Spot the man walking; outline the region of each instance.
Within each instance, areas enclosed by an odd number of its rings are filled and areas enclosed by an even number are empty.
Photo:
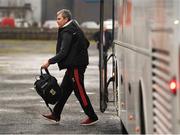
[[[48,68],[49,65],[57,63],[60,70],[62,69],[66,69],[66,71],[63,79],[61,84],[62,94],[61,98],[59,100],[56,104],[53,109],[53,113],[49,115],[43,115],[45,118],[58,122],[60,121],[61,113],[66,102],[73,90],[83,109],[85,113],[88,117],[79,124],[84,125],[90,125],[95,124],[98,120],[98,118],[92,106],[88,96],[86,93],[84,85],[84,75],[86,68],[89,63],[88,52],[87,50],[89,45],[89,41],[86,38],[84,34],[77,24],[76,22],[71,19],[71,13],[68,9],[63,9],[57,12],[57,22],[59,27],[58,32],[57,44],[56,49],[56,55],[45,62],[42,66],[42,68]]]

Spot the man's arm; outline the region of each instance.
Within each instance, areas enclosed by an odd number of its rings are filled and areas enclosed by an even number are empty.
[[[49,64],[54,64],[61,61],[63,59],[67,56],[69,49],[71,44],[72,36],[70,33],[66,32],[67,33],[64,33],[62,37],[62,41],[60,51],[56,54],[57,55],[48,60]]]

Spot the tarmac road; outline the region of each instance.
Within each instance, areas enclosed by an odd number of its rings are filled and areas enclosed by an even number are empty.
[[[42,118],[41,114],[45,114],[49,113],[49,111],[44,103],[41,98],[37,94],[33,87],[33,84],[35,80],[35,76],[40,73],[40,67],[43,62],[54,54],[53,51],[55,47],[55,42],[35,41],[31,42],[27,41],[4,41],[0,43],[0,109],[0,134],[120,134],[121,132],[119,119],[116,115],[115,109],[112,103],[110,103],[107,110],[105,113],[101,113],[99,109],[99,83],[98,60],[98,52],[95,46],[91,45],[89,49],[90,59],[90,63],[87,69],[85,76],[85,86],[91,101],[96,112],[99,117],[99,121],[96,125],[90,126],[82,126],[79,124],[82,119],[86,117],[81,108],[74,94],[70,96],[61,116],[61,120],[59,124],[55,124]],[[52,65],[49,69],[51,74],[57,77],[60,84],[64,71],[59,71],[56,65]]]

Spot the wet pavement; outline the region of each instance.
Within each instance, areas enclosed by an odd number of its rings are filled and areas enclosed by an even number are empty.
[[[53,56],[55,47],[55,41],[31,41],[33,42],[25,41],[0,41],[0,134],[117,134],[121,133],[120,128],[120,123],[119,119],[116,115],[115,109],[113,103],[109,103],[107,111],[105,113],[101,113],[99,109],[99,83],[98,60],[98,52],[94,44],[89,47],[90,63],[85,74],[85,84],[86,90],[89,96],[93,106],[99,117],[99,121],[96,125],[90,126],[82,126],[79,124],[82,119],[86,117],[77,100],[74,94],[71,95],[66,104],[64,108],[63,112],[61,116],[61,120],[59,124],[55,124],[42,118],[41,114],[45,114],[50,113],[42,99],[37,94],[33,87],[33,84],[35,80],[35,76],[40,73],[40,67],[43,62],[47,59]],[[49,68],[50,73],[57,78],[59,83],[61,82],[64,72],[65,71],[59,71],[56,65],[51,65]]]

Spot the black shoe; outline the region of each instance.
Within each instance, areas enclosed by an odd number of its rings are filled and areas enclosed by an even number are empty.
[[[56,122],[56,123],[60,121],[60,117],[55,117],[53,114],[45,115],[42,114],[42,116],[46,118],[48,120],[53,121],[51,122]]]

